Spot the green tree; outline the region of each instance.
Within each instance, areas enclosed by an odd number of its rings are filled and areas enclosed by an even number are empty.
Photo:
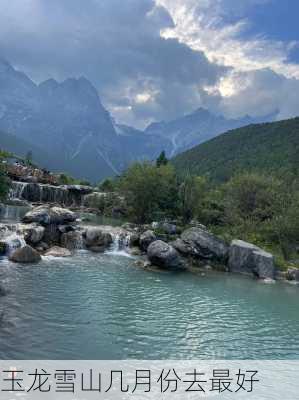
[[[224,197],[226,218],[228,223],[237,223],[241,220],[253,220],[259,223],[272,219],[275,213],[279,208],[281,202],[278,195],[283,191],[282,182],[270,176],[264,176],[260,174],[250,173],[246,173],[232,178],[228,183],[223,186]]]
[[[159,168],[147,162],[142,163],[136,163],[129,168],[121,179],[121,190],[127,200],[129,213],[132,219],[139,223],[151,222],[153,219],[171,216],[175,214],[177,203],[177,184],[174,170],[171,165],[161,165]]]
[[[168,159],[167,159],[165,151],[163,150],[160,154],[156,161],[156,165],[157,167],[164,166],[168,164]]]
[[[104,180],[98,186],[101,191],[106,192],[111,192],[115,191],[116,187],[116,183],[115,180],[111,179],[112,178],[108,178]]]
[[[191,219],[198,216],[201,205],[204,199],[205,194],[207,185],[206,179],[202,177],[198,177],[188,174],[180,184],[179,187],[179,212],[183,219],[184,223],[190,222]]]
[[[33,164],[33,155],[32,151],[28,151],[26,154],[25,159],[25,164],[28,166],[32,166]]]

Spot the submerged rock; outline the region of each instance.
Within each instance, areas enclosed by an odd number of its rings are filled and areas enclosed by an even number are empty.
[[[102,246],[92,246],[87,249],[91,251],[91,252],[98,253],[104,253],[107,248],[108,247]]]
[[[41,261],[41,257],[39,253],[29,245],[27,245],[23,247],[16,250],[10,255],[9,259],[14,262],[19,263],[37,263]]]
[[[147,250],[147,255],[149,259],[152,264],[161,268],[172,270],[178,270],[185,269],[185,265],[178,252],[170,245],[162,241],[158,240],[150,244]]]
[[[252,244],[239,240],[233,240],[230,247],[229,256],[229,270],[233,272],[245,274],[252,274],[256,276],[261,279],[274,279],[276,272],[273,255],[264,251],[258,247]]]
[[[148,248],[150,244],[157,240],[156,236],[153,231],[149,230],[145,232],[140,236],[140,238],[139,243],[140,241],[140,247],[143,251],[147,251]]]
[[[60,257],[70,257],[72,254],[68,249],[57,246],[52,246],[45,254],[45,256]]]
[[[180,253],[186,256],[190,256],[198,258],[205,260],[209,260],[226,264],[227,261],[229,248],[225,242],[221,239],[203,229],[194,227],[187,230],[182,233],[181,238],[175,241],[173,245]]]

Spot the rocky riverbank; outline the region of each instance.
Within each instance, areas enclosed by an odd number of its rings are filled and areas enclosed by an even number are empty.
[[[251,244],[238,240],[234,240],[229,244],[211,233],[203,226],[190,228],[179,233],[174,224],[160,224],[158,234],[148,226],[141,226],[126,224],[118,228],[106,226],[85,226],[81,224],[74,212],[69,209],[45,205],[34,208],[25,215],[21,223],[11,224],[0,224],[0,255],[9,257],[11,261],[18,263],[38,263],[43,256],[64,257],[70,257],[78,249],[85,249],[92,252],[101,253],[111,249],[124,250],[129,254],[137,256],[136,264],[144,268],[152,266],[171,271],[183,271],[194,267],[199,268],[220,270],[227,272],[247,275],[269,282],[273,282],[278,279],[286,279],[290,281],[299,282],[299,270],[290,268],[287,272],[283,273],[276,268],[274,257],[269,253]]]

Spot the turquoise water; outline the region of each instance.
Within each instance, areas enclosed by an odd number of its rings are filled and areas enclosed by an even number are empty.
[[[71,259],[45,259],[41,264],[34,266],[13,265],[6,260],[1,260],[0,277],[1,284],[9,291],[6,296],[0,298],[0,359],[299,359],[299,287],[284,283],[267,285],[248,278],[224,274],[161,273],[145,271],[134,266],[134,259],[110,254],[98,255],[81,252]]]

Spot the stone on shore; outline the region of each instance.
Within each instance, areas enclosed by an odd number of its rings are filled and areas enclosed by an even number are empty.
[[[151,243],[152,243],[157,240],[156,236],[153,231],[149,230],[145,232],[140,236],[139,244],[140,242],[140,247],[143,251],[147,251],[147,250]]]
[[[254,274],[253,275],[261,279],[274,279],[276,274],[276,268],[275,268],[273,255],[264,251],[258,247],[252,244],[239,240],[233,240],[230,247],[229,256],[229,271],[232,272],[250,275]]]
[[[16,250],[10,255],[9,259],[14,262],[19,263],[38,263],[42,259],[39,253],[29,245],[20,248]]]
[[[68,249],[57,246],[52,246],[45,254],[45,256],[60,257],[70,257],[72,254]]]
[[[228,256],[229,248],[225,242],[221,239],[203,229],[194,227],[187,230],[182,233],[181,238],[173,242],[173,246],[182,254],[185,256],[190,256],[204,260],[209,260],[226,264]]]
[[[176,250],[170,245],[162,241],[158,240],[151,243],[147,250],[147,255],[149,259],[152,264],[161,268],[171,270],[180,270],[185,269],[184,263]]]

